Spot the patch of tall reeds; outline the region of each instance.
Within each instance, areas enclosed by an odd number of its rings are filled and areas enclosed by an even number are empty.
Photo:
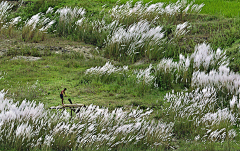
[[[128,66],[119,67],[113,66],[111,62],[106,62],[106,64],[104,66],[94,67],[91,68],[86,70],[85,73],[85,80],[93,80],[100,81],[104,83],[110,83],[116,81],[119,83],[121,83],[126,80],[127,76],[128,76],[127,74],[128,70]]]
[[[13,6],[14,5],[12,5],[6,1],[1,1],[0,6],[0,32],[4,26],[7,26],[5,25],[7,22],[7,16],[11,13],[8,11],[10,11]]]
[[[129,79],[135,77],[135,82],[132,82],[132,84],[141,83],[143,87],[147,85],[151,87],[145,87],[143,91],[144,91],[150,88],[158,88],[161,90],[169,90],[173,88],[177,85],[183,88],[189,88],[191,89],[209,87],[214,86],[217,92],[218,96],[222,101],[223,107],[229,106],[228,100],[235,96],[239,95],[239,74],[232,72],[228,66],[228,60],[226,57],[225,52],[219,49],[215,51],[211,49],[210,45],[204,43],[196,46],[194,53],[188,56],[179,55],[179,62],[174,62],[173,59],[163,59],[155,66],[149,66],[149,68],[143,69],[135,72],[133,77],[129,72],[125,79]],[[103,76],[94,71],[99,71],[104,67],[96,67],[94,68],[88,69],[86,73],[97,78],[97,79],[102,77],[106,78],[110,75],[105,75]],[[102,80],[102,82],[113,81],[113,80],[106,79],[106,81]],[[111,70],[112,72],[111,74],[115,72],[115,70]],[[113,75],[111,79],[115,79]],[[225,98],[228,101],[224,101]]]
[[[68,112],[64,111],[53,112],[45,109],[43,104],[38,104],[34,101],[29,101],[25,100],[20,103],[18,102],[14,103],[13,100],[5,98],[5,93],[1,90],[0,97],[1,106],[0,109],[0,146],[6,149],[27,150],[37,149],[70,150],[88,149],[95,150],[103,148],[109,149],[120,149],[130,145],[137,146],[143,149],[154,148],[170,148],[172,137],[172,123],[168,124],[160,121],[148,120],[147,117],[153,112],[149,108],[145,111],[138,109],[132,109],[129,111],[125,111],[121,108],[110,111],[106,108],[99,108],[98,106],[90,105],[85,108],[80,108],[76,116],[69,120],[70,116]]]
[[[78,40],[84,41],[86,43],[94,45],[98,47],[99,48],[104,48],[106,44],[106,41],[107,37],[111,37],[112,34],[114,30],[120,26],[119,22],[118,21],[114,21],[109,23],[103,19],[101,20],[96,20],[92,21],[85,19],[81,19],[76,22],[77,28],[76,26],[76,31],[78,31],[74,34],[74,38]]]
[[[17,29],[17,26],[20,21],[21,21],[21,17],[19,16],[17,17],[16,17],[10,20],[11,21],[7,23],[5,29],[4,33],[11,37],[14,37],[14,34]]]
[[[130,61],[130,62],[134,62],[139,59],[143,57],[149,58],[150,60],[153,58],[157,57],[156,54],[161,54],[161,46],[164,41],[164,31],[162,31],[162,27],[158,26],[154,28],[151,28],[151,24],[147,21],[143,20],[135,24],[130,25],[129,28],[120,27],[113,31],[112,35],[109,36],[106,42],[105,53],[106,57],[113,57],[120,61],[127,59],[131,60]]]
[[[33,16],[29,19],[28,19],[23,27],[22,32],[22,39],[26,41],[31,41],[36,42],[43,41],[45,39],[47,31],[55,22],[55,21],[48,18],[42,13],[39,13]]]
[[[79,20],[84,19],[85,9],[81,8],[76,8],[78,7],[73,8],[67,7],[66,7],[58,9],[55,13],[56,16],[57,14],[56,23],[56,31],[59,36],[65,36],[74,35],[76,31],[76,22],[79,22]]]
[[[229,141],[235,139],[237,132],[234,127],[236,126],[239,114],[236,112],[234,113],[227,107],[223,109],[218,108],[218,100],[217,93],[214,87],[206,87],[202,89],[196,89],[191,92],[185,92],[169,93],[164,97],[170,104],[169,108],[165,110],[169,116],[170,119],[174,120],[174,131],[177,137],[181,138],[186,137],[191,140],[204,142],[208,141],[215,142],[220,142]]]
[[[181,12],[187,13],[200,11],[203,5],[198,5],[184,1],[180,1],[167,5],[164,3],[150,4],[152,5],[147,4],[143,5],[142,2],[137,2],[133,7],[131,4],[131,0],[124,5],[115,7],[110,10],[110,14],[105,14],[102,19],[90,20],[85,17],[85,9],[81,8],[71,8],[67,7],[61,8],[54,12],[52,8],[50,12],[54,17],[56,21],[55,29],[51,29],[54,31],[60,36],[68,37],[76,40],[80,40],[86,43],[93,44],[99,48],[103,48],[105,56],[109,57],[113,57],[117,60],[130,60],[130,62],[134,62],[138,59],[144,57],[148,58],[150,60],[155,60],[163,58],[163,56],[170,53],[165,51],[175,51],[163,49],[169,46],[177,45],[178,40],[188,32],[189,23],[182,19],[180,24],[176,21],[171,23],[172,25],[170,32],[165,32],[166,26],[170,25],[164,23],[164,13],[171,17],[177,15]],[[128,21],[122,21],[126,19]]]

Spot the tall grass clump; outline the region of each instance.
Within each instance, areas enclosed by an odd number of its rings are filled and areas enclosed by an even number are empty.
[[[219,82],[216,80],[220,78],[213,77],[217,71],[219,74],[224,73],[228,76],[225,80],[229,78],[237,82],[235,78],[230,77],[230,70],[227,66],[228,64],[228,60],[225,54],[225,51],[218,49],[216,51],[212,50],[210,46],[205,43],[201,43],[203,44],[199,44],[195,47],[195,51],[191,55],[186,57],[180,54],[178,62],[174,62],[173,59],[162,59],[159,64],[155,68],[155,72],[156,82],[159,86],[163,86],[167,89],[172,89],[175,84],[179,84],[184,87],[191,88],[189,87],[195,88],[197,87],[216,86]],[[225,90],[230,88],[234,89],[233,87],[229,86],[223,88],[222,85],[217,87],[224,91],[229,94],[230,90],[226,92]],[[210,76],[216,81],[211,82]],[[235,90],[239,86],[236,85]],[[205,76],[203,75],[209,75],[209,77]],[[236,90],[232,91],[230,92],[236,92]],[[228,86],[231,82],[229,81]],[[234,75],[232,72],[231,71],[232,75]],[[201,83],[201,79],[203,80]],[[224,83],[227,84],[227,82]]]
[[[3,26],[4,28],[5,23],[6,25],[8,15],[10,14],[10,10],[12,9],[13,5],[10,4],[6,1],[1,1],[0,6],[0,30],[1,30]]]
[[[106,44],[106,42],[105,42],[108,36],[112,35],[112,32],[117,28],[120,26],[121,26],[118,21],[115,21],[108,23],[109,22],[104,20],[106,19],[99,20],[95,20],[91,21],[87,19],[80,19],[74,24],[78,25],[76,27],[76,33],[74,34],[74,38],[78,40],[84,41],[86,43],[94,45],[98,47],[99,48],[104,48]]]
[[[145,111],[138,109],[132,109],[129,111],[124,111],[121,107],[112,111],[92,105],[79,109],[75,117],[70,120],[70,116],[68,112],[64,111],[53,112],[49,110],[45,110],[42,103],[38,104],[34,101],[29,101],[23,100],[21,103],[19,102],[14,103],[13,100],[5,98],[5,93],[1,90],[0,97],[0,103],[2,104],[0,108],[0,145],[5,149],[28,150],[48,149],[53,150],[70,150],[89,149],[94,150],[103,148],[112,149],[120,149],[127,146],[137,146],[142,149],[155,148],[155,147],[166,149],[171,147],[172,131],[173,123],[168,124],[160,121],[148,120],[147,118],[153,111],[148,109]]]
[[[158,53],[159,54],[161,55],[161,46],[164,41],[164,32],[162,31],[162,27],[158,26],[154,28],[151,28],[151,24],[147,21],[143,20],[135,24],[133,24],[128,28],[120,27],[113,31],[112,35],[109,36],[106,42],[105,53],[106,57],[113,57],[120,61],[127,59],[130,61],[134,62],[139,59],[143,57],[145,57],[151,60],[152,59],[156,59]]]
[[[6,23],[5,29],[4,33],[11,37],[13,37],[19,23],[20,21],[21,23],[21,17],[19,16],[17,17],[16,17],[10,20],[10,22]]]
[[[221,66],[228,65],[228,60],[226,56],[225,51],[222,50],[218,48],[216,51],[212,49],[210,45],[205,43],[203,43],[195,46],[195,50],[193,54],[191,54],[191,58],[192,58],[194,63],[193,67],[195,71],[199,70],[200,71],[204,71],[205,73],[209,73],[210,71],[214,69],[218,69]]]
[[[155,81],[156,79],[152,72],[153,71],[153,67],[151,63],[149,66],[149,67],[143,70],[144,69],[136,70],[134,71],[134,75],[136,75],[136,81],[134,85],[136,86],[138,94],[141,96],[145,94],[146,92],[150,92],[151,90],[152,89],[158,87],[158,85],[156,85]]]
[[[43,41],[45,38],[47,31],[55,22],[55,21],[48,18],[42,13],[38,13],[30,18],[30,19],[26,21],[25,25],[23,26],[22,33],[22,39],[26,41],[31,41],[36,42]]]
[[[240,75],[230,70],[231,69],[227,66],[229,65],[229,61],[226,56],[224,51],[218,49],[214,52],[210,47],[210,45],[202,44],[203,45],[199,45],[195,48],[195,52],[190,56],[193,60],[193,71],[191,82],[191,87],[194,88],[199,87],[197,88],[202,88],[208,86],[214,86],[217,92],[219,100],[219,104],[223,107],[229,106],[229,104],[228,100],[232,98],[234,95],[237,96],[239,95],[239,87],[240,87],[239,83]]]
[[[128,66],[118,67],[116,67],[109,62],[107,62],[104,66],[94,67],[91,68],[86,70],[84,79],[87,81],[93,81],[93,80],[102,82],[106,84],[112,83],[115,82],[119,85],[134,88],[135,92],[140,96],[141,96],[153,89],[155,85],[155,77],[152,72],[153,68],[152,64],[151,63],[147,69],[134,70],[132,74],[128,69]]]
[[[169,90],[173,88],[177,85],[181,87],[182,88],[189,88],[191,85],[191,81],[193,69],[193,62],[191,58],[191,57],[188,56],[186,57],[180,54],[178,62],[174,62],[172,58],[167,58],[169,59],[164,58],[160,61],[154,69],[155,83],[157,87],[161,90]]]
[[[198,71],[193,73],[192,80],[192,87],[202,87],[212,85],[218,90],[219,97],[222,97],[223,101],[222,104],[226,105],[226,102],[224,102],[224,99],[228,98],[228,99],[232,97],[234,95],[238,96],[239,95],[240,79],[240,75],[237,73],[232,72],[228,67],[224,66],[220,66],[217,70],[212,70],[208,73],[206,73]]]
[[[238,114],[231,112],[229,108],[222,109],[218,108],[218,102],[217,93],[214,87],[206,87],[202,89],[196,89],[191,92],[179,92],[175,94],[174,92],[168,93],[165,97],[166,101],[170,103],[170,107],[165,110],[169,116],[170,119],[174,120],[174,131],[179,138],[186,137],[192,140],[205,142],[208,141],[216,142],[218,141],[222,142],[232,140],[236,137],[237,133],[234,128],[237,124]]]
[[[85,9],[81,8],[76,8],[78,7],[73,8],[67,7],[62,8],[58,9],[55,13],[58,17],[57,16],[56,31],[59,35],[60,36],[68,36],[73,34],[79,31],[75,31],[76,26],[76,22],[81,22],[78,20],[82,20],[84,19]]]
[[[95,79],[96,81],[100,81],[104,83],[110,83],[116,81],[119,83],[121,83],[126,80],[124,79],[127,78],[128,66],[119,67],[115,67],[115,66],[110,63],[112,62],[106,62],[106,64],[104,66],[94,67],[91,68],[86,70],[85,73],[85,78],[91,80]]]

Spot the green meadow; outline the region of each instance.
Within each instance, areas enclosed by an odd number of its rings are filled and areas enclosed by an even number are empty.
[[[0,13],[0,89],[4,95],[2,102],[12,99],[19,106],[24,100],[44,104],[42,111],[47,116],[35,119],[35,113],[29,113],[30,117],[24,117],[14,118],[8,121],[0,120],[0,150],[162,150],[239,150],[239,116],[240,106],[239,102],[240,40],[240,2],[236,0],[204,0],[192,1],[162,0],[144,1],[87,0],[83,1],[71,0],[35,0],[31,1],[8,1],[8,4],[1,0]],[[96,111],[90,109],[91,105],[97,106],[96,110],[101,108],[108,118],[114,121],[107,123],[101,114],[92,115],[97,121],[89,121],[90,117],[75,114],[73,119],[62,117],[69,112],[59,115],[60,111],[49,111],[49,107],[61,105],[60,92],[67,87],[64,103],[68,104],[68,98],[74,103],[83,104],[90,108],[80,110],[80,114],[89,114]],[[24,127],[27,123],[31,128],[32,133],[39,128],[40,134],[32,136],[17,131],[20,125]],[[0,117],[13,117],[6,113],[12,109],[3,107],[0,111]],[[118,115],[116,110],[121,110],[120,114],[127,114],[126,121],[112,118]],[[163,1],[162,6],[150,11],[152,4],[158,4]],[[44,130],[44,125],[39,121],[47,119],[47,123],[51,125]],[[115,127],[123,128],[130,125],[134,127],[120,131]],[[14,22],[14,18],[21,16],[20,20]],[[149,132],[148,126],[152,128],[155,132]],[[65,129],[61,129],[59,125],[66,125]],[[51,135],[50,145],[46,142]],[[143,124],[138,129],[136,123]],[[90,124],[95,124],[92,132]],[[159,126],[154,122],[165,123]],[[101,136],[106,131],[107,137]],[[150,109],[152,114],[147,114]],[[57,116],[54,119],[51,114]],[[86,126],[82,129],[77,127]],[[90,135],[95,137],[84,137]],[[132,113],[132,109],[137,111]],[[136,117],[131,115],[136,113]],[[147,116],[145,120],[145,112]]]

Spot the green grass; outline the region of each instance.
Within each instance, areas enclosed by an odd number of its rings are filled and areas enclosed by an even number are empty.
[[[130,87],[124,86],[120,86],[116,83],[112,83],[106,84],[99,81],[88,83],[83,80],[85,69],[95,66],[104,65],[105,61],[101,59],[97,59],[86,60],[80,57],[80,58],[71,59],[68,54],[52,54],[48,56],[44,56],[39,54],[42,58],[36,61],[16,60],[11,60],[14,56],[6,56],[1,58],[0,63],[1,64],[0,71],[6,73],[0,81],[0,89],[9,90],[8,97],[13,98],[17,101],[20,101],[26,98],[28,100],[33,100],[44,103],[47,107],[61,105],[61,100],[59,96],[61,90],[66,87],[67,89],[67,96],[64,102],[68,103],[67,99],[71,98],[74,103],[80,103],[88,105],[93,104],[109,107],[113,109],[116,107],[124,107],[122,106],[130,107],[135,102],[139,102],[139,105],[146,106],[143,108],[151,107],[155,107],[154,104],[159,96],[151,93],[143,97],[139,97],[133,90],[126,90]],[[160,93],[163,98],[164,93]],[[32,88],[36,85],[35,89]]]

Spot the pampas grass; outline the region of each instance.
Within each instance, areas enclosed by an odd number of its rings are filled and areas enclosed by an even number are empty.
[[[33,16],[28,20],[26,22],[22,30],[22,39],[26,41],[31,41],[36,42],[43,41],[47,32],[48,28],[50,28],[55,22],[54,20],[50,20],[48,17],[47,19],[43,13],[39,13]]]
[[[147,117],[151,114],[152,110],[148,109],[145,111],[138,109],[132,109],[129,111],[125,111],[121,108],[116,109],[111,112],[107,109],[101,108],[97,106],[91,105],[84,108],[80,108],[78,114],[73,119],[69,121],[70,115],[66,110],[61,112],[52,112],[49,110],[45,110],[43,104],[38,104],[34,101],[23,100],[22,103],[18,102],[14,103],[13,100],[5,98],[5,93],[1,90],[0,97],[0,103],[2,104],[0,108],[0,144],[7,149],[14,148],[19,150],[44,149],[54,148],[58,150],[68,150],[81,148],[88,149],[97,149],[103,147],[103,146],[109,149],[115,148],[131,144],[140,145],[144,144],[149,147],[169,147],[171,144],[173,123],[168,124],[160,121],[147,120]]]
[[[6,19],[7,17],[10,13],[10,11],[13,6],[13,5],[10,4],[6,1],[2,1],[0,4],[0,31],[2,28],[2,26],[3,28],[6,23],[8,21]]]
[[[160,53],[161,44],[163,43],[164,33],[162,30],[162,27],[158,26],[154,28],[151,28],[151,24],[147,21],[143,20],[139,22],[130,26],[130,27],[126,29],[122,27],[117,28],[113,33],[107,40],[105,50],[105,55],[117,58],[124,59],[127,55],[134,62],[141,57],[147,57],[151,59],[153,51],[156,51]]]
[[[75,22],[79,21],[80,19],[84,19],[85,9],[81,8],[76,8],[78,7],[73,8],[67,7],[66,7],[58,9],[55,13],[56,15],[60,15],[57,18],[58,21],[57,22],[56,28],[57,32],[60,36],[67,36],[74,33],[76,26]]]
[[[218,108],[217,110],[218,105],[217,100],[218,102],[217,94],[215,88],[211,87],[206,87],[202,90],[196,89],[189,93],[182,93],[184,92],[173,94],[175,93],[169,93],[164,97],[170,103],[170,107],[166,109],[171,118],[175,120],[175,132],[179,130],[178,135],[182,135],[180,129],[182,124],[186,122],[188,125],[188,127],[184,128],[183,131],[187,131],[193,135],[196,135],[195,140],[208,141],[220,141],[224,142],[224,141],[233,139],[236,135],[236,131],[233,129],[238,117],[238,114],[231,113],[231,111],[227,108],[222,109]]]

